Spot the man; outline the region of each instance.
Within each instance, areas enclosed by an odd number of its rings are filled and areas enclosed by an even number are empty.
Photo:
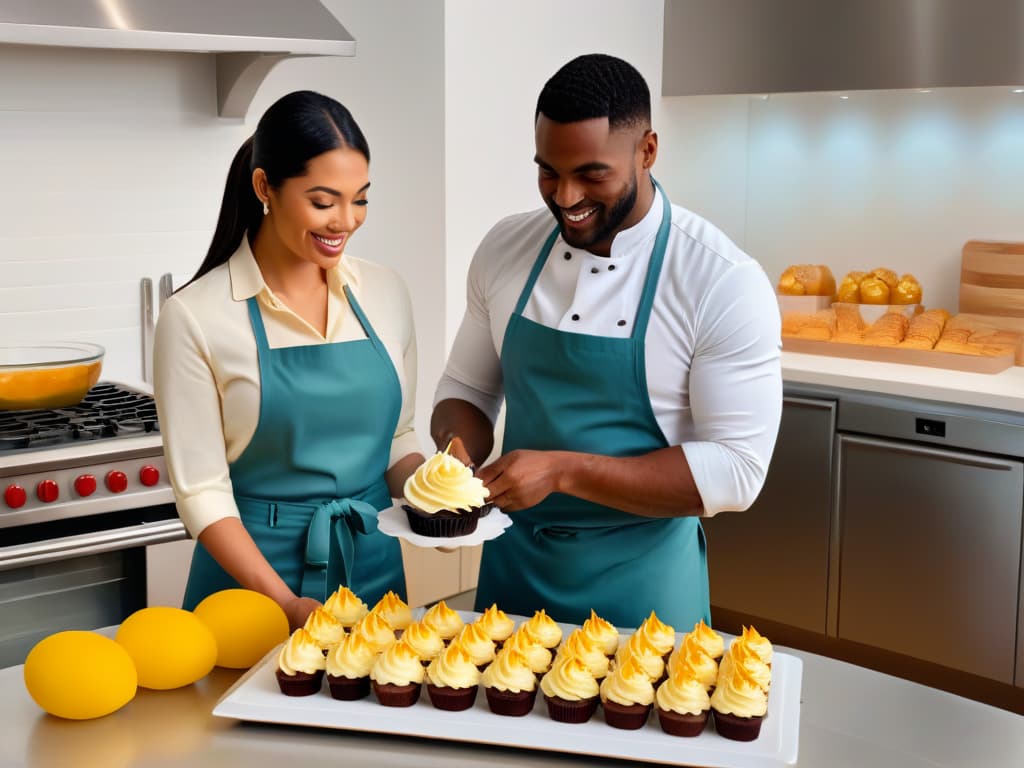
[[[659,144],[650,122],[650,94],[643,78],[628,62],[597,53],[571,60],[546,83],[539,97],[534,121],[540,192],[548,208],[503,219],[484,238],[469,269],[467,310],[436,394],[431,430],[439,447],[458,436],[474,463],[485,461],[493,446],[493,424],[504,396],[507,414],[502,457],[478,472],[497,507],[512,513],[513,526],[484,547],[476,606],[498,603],[505,611],[527,615],[542,607],[561,621],[580,622],[593,610],[618,626],[637,626],[653,609],[666,622],[687,630],[700,619],[710,622],[705,543],[698,516],[748,508],[760,491],[773,448],[781,413],[780,322],[773,290],[762,269],[708,221],[671,204],[650,175]]]

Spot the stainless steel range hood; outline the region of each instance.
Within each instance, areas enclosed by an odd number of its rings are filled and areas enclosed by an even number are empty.
[[[1024,86],[1024,0],[664,0],[663,96],[685,95],[924,88],[963,86]]]
[[[274,65],[285,58],[300,56],[354,56],[356,45],[352,36],[318,0],[67,0],[1,0],[0,5],[0,43],[112,49],[211,53],[216,56],[219,114],[228,117],[243,117],[259,84]]]

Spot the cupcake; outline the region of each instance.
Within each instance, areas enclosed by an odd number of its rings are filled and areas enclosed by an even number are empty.
[[[693,636],[704,652],[713,659],[717,661],[720,660],[724,652],[724,641],[723,637],[706,624],[702,618],[695,624],[693,630],[686,636]]]
[[[540,609],[529,619],[524,623],[532,635],[537,638],[544,647],[550,649],[555,648],[561,641],[563,635],[562,630],[559,626],[551,617],[547,615],[544,609]]]
[[[599,687],[598,683],[582,660],[570,654],[566,654],[556,661],[549,672],[542,678],[540,686],[544,696],[550,718],[555,721],[566,723],[582,723],[588,721],[596,710],[599,699]]]
[[[428,695],[435,708],[448,711],[461,711],[472,707],[475,702],[481,674],[469,653],[457,642],[451,644],[431,662],[426,671]]]
[[[412,532],[429,537],[456,537],[475,532],[488,491],[467,466],[449,453],[451,444],[444,451],[436,454],[424,462],[406,481],[403,492],[406,502],[404,506]]]
[[[658,649],[661,655],[666,659],[673,649],[676,643],[676,638],[674,628],[660,621],[653,610],[636,630],[636,634],[641,634],[647,637],[653,646]]]
[[[691,674],[710,692],[715,686],[720,673],[718,664],[704,652],[697,638],[692,634],[687,634],[678,648],[670,655],[668,663],[668,678],[673,677],[679,669],[685,666],[689,668]]]
[[[497,715],[510,716],[524,716],[533,710],[537,688],[537,679],[525,656],[507,644],[485,670],[482,677],[486,697],[490,710]]]
[[[593,676],[599,681],[606,677],[609,671],[609,660],[600,647],[584,633],[582,629],[577,629],[570,633],[558,650],[557,656],[574,655],[583,661]]]
[[[688,672],[692,671],[685,666],[681,666],[667,680],[658,687],[655,699],[660,726],[665,733],[675,736],[690,737],[699,735],[704,729],[709,718],[711,703],[705,686]]]
[[[503,644],[502,650],[514,650],[525,658],[527,665],[538,679],[549,670],[552,660],[552,655],[530,631],[524,623]]]
[[[408,643],[419,656],[424,666],[428,665],[432,660],[442,652],[445,646],[440,634],[434,627],[421,621],[410,625],[406,628],[401,639]]]
[[[402,631],[412,623],[412,616],[410,607],[393,591],[388,591],[374,606],[370,612],[384,618],[392,628],[396,636],[400,636]]]
[[[481,670],[495,658],[495,645],[484,630],[479,624],[474,623],[465,625],[452,642],[458,642],[469,654],[473,661]]]
[[[347,635],[332,650],[326,660],[326,674],[331,697],[341,700],[358,700],[369,695],[370,685],[369,675],[378,655],[368,641],[361,634],[353,633]]]
[[[491,640],[500,646],[512,633],[515,625],[513,620],[508,617],[506,613],[498,608],[496,604],[492,604],[475,622],[481,626]]]
[[[602,618],[592,609],[590,616],[583,624],[581,628],[584,634],[598,646],[606,656],[613,657],[618,647],[619,641],[619,634],[617,629],[609,622]]]
[[[443,641],[448,642],[464,627],[464,621],[459,614],[448,606],[442,599],[423,614],[422,622],[434,627],[440,635]]]
[[[654,701],[655,692],[651,681],[635,657],[630,657],[626,662],[618,666],[600,685],[600,696],[604,710],[605,720],[608,725],[619,729],[634,730],[641,728],[647,721]]]
[[[769,691],[771,680],[771,669],[740,637],[733,641],[721,662],[719,674],[719,684],[725,684],[735,673],[735,668],[740,667],[767,695]]]
[[[717,732],[725,738],[738,741],[752,741],[758,737],[763,719],[767,712],[767,695],[742,667],[736,665],[726,680],[721,680],[710,698],[710,702]]]
[[[662,655],[646,636],[635,632],[624,644],[620,645],[615,657],[615,666],[623,665],[630,657],[635,657],[641,667],[653,683],[657,684],[662,678],[665,672],[665,664]]]
[[[333,647],[337,645],[345,634],[345,629],[339,620],[323,607],[319,607],[307,617],[304,627],[321,648],[325,657]]]
[[[395,642],[377,658],[370,672],[373,690],[380,704],[384,706],[399,707],[413,706],[418,699],[425,673],[419,657],[407,642],[400,640]]]
[[[333,615],[342,625],[345,629],[349,629],[369,612],[367,605],[347,587],[343,585],[328,597],[323,607]]]
[[[396,641],[395,632],[390,624],[380,614],[369,613],[357,622],[352,628],[351,633],[362,635],[369,643],[376,653],[381,653]]]
[[[320,690],[325,668],[325,658],[319,645],[304,627],[294,631],[279,652],[276,678],[282,693],[288,696],[305,696],[315,694]]]

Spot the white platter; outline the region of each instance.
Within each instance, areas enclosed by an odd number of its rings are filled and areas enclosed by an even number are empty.
[[[457,537],[429,537],[414,533],[409,526],[407,514],[400,503],[380,511],[378,517],[378,527],[381,532],[390,536],[403,539],[416,546],[425,548],[442,547],[450,548],[476,545],[498,537],[512,524],[512,519],[494,506],[488,514],[479,519],[476,529],[473,533]]]
[[[321,693],[305,697],[287,697],[281,694],[275,677],[277,653],[276,648],[241,678],[217,703],[213,716],[265,723],[388,734],[623,759],[661,764],[721,768],[774,768],[796,764],[798,754],[802,660],[776,651],[773,658],[769,710],[756,741],[734,742],[717,735],[711,721],[700,736],[690,738],[670,736],[661,731],[655,712],[643,728],[632,732],[606,726],[601,708],[587,724],[558,724],[548,717],[543,696],[539,692],[533,712],[524,717],[502,717],[489,712],[482,688],[473,707],[459,713],[434,709],[424,689],[417,704],[407,708],[381,707],[373,695],[356,702],[340,701],[330,698],[325,680]],[[480,614],[459,611],[468,622]],[[562,625],[564,630],[572,630],[572,625]]]

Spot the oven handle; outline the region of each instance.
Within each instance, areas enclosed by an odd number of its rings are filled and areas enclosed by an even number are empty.
[[[30,566],[107,552],[187,539],[189,535],[179,518],[122,528],[55,539],[42,542],[33,542],[0,548],[0,571],[26,566]]]

